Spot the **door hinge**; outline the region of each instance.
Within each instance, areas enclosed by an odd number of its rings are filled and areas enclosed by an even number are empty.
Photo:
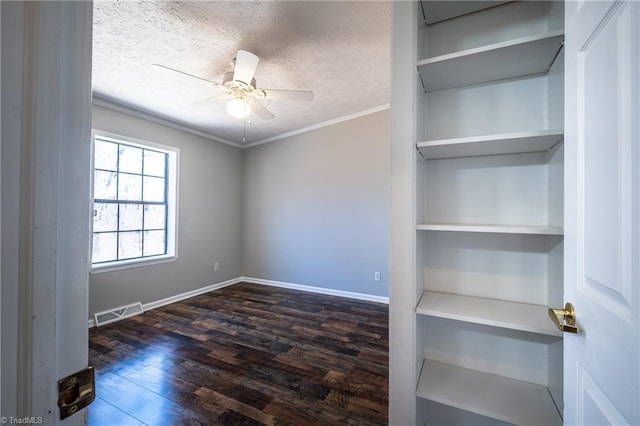
[[[59,393],[58,404],[60,408],[60,419],[62,420],[84,408],[93,402],[95,398],[95,376],[93,367],[90,366],[86,368],[58,381],[58,391]]]

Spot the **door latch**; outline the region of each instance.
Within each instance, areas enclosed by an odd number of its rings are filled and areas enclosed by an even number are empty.
[[[549,308],[548,313],[550,318],[560,331],[564,332],[573,333],[578,333],[578,329],[576,325],[576,316],[574,306],[570,303],[566,303],[564,309],[559,309]]]
[[[88,368],[84,369],[58,381],[58,391],[59,393],[58,404],[60,408],[60,420],[64,419],[69,416],[84,408],[93,402],[95,398],[95,376],[93,367],[89,366]]]

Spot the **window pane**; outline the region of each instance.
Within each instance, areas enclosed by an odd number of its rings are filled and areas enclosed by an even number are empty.
[[[165,235],[164,231],[144,231],[144,256],[148,256],[155,255],[165,254]]]
[[[119,219],[119,231],[137,230],[141,230],[143,225],[142,221],[142,217],[143,213],[142,205],[138,204],[120,204]]]
[[[126,141],[110,141],[101,139],[97,136],[94,140],[94,200],[92,261],[97,264],[142,259],[146,257],[166,254],[171,247],[167,247],[167,241],[173,242],[173,224],[168,224],[168,208],[172,207],[167,202],[168,185],[175,185],[175,176],[169,176],[168,169],[175,166],[175,156],[150,147],[131,145]]]
[[[117,168],[118,148],[117,144],[96,139],[95,141],[94,156],[94,167],[98,169],[112,170],[116,172]]]
[[[123,173],[118,173],[118,200],[135,201],[140,201],[142,198],[142,176],[138,175],[134,175]]]
[[[115,200],[117,196],[117,173],[113,172],[102,171],[96,170],[94,177],[94,199],[108,199]]]
[[[166,224],[165,219],[165,215],[166,209],[165,205],[146,205],[144,208],[144,223],[145,229],[164,229]]]
[[[163,178],[150,177],[144,176],[144,201],[156,201],[163,202],[165,198],[165,179]]]
[[[95,263],[116,260],[117,258],[117,233],[113,232],[114,233],[102,233],[93,235],[92,262]]]
[[[142,149],[124,145],[120,145],[119,150],[120,159],[119,160],[119,171],[133,173],[142,174]]]
[[[165,162],[166,154],[147,150],[144,150],[144,175],[150,175],[164,177],[165,175]]]
[[[117,231],[118,209],[118,205],[114,203],[94,203],[93,231],[96,232],[113,231]]]
[[[120,232],[119,235],[119,240],[118,249],[119,259],[128,259],[132,258],[141,257],[142,253],[142,232]]]

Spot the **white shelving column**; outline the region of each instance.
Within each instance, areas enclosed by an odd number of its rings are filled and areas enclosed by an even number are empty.
[[[394,2],[392,57],[391,284],[390,309],[390,424],[561,424],[562,396],[562,336],[547,317],[547,307],[562,301],[562,199],[563,175],[562,82],[563,4],[558,2],[508,1],[443,2],[426,0],[421,2]]]
[[[417,404],[415,389],[422,361],[419,355],[417,324],[414,309],[419,297],[416,284],[416,235],[415,186],[416,151],[414,145],[416,138],[416,121],[415,116],[417,71],[415,66],[416,60],[417,27],[416,23],[418,4],[414,2],[394,2],[392,6],[393,14],[392,63],[392,77],[393,87],[391,99],[391,174],[390,249],[390,302],[389,306],[390,358],[389,424],[406,425],[416,424]]]

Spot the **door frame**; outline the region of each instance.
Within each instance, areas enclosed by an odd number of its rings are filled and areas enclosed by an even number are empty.
[[[0,392],[1,416],[11,418],[33,417],[45,424],[86,424],[86,410],[60,422],[57,404],[57,380],[86,367],[88,362],[88,286],[91,208],[90,200],[91,96],[92,2],[2,2],[2,198],[2,289],[0,296],[2,311],[2,328],[0,353],[2,369]]]

